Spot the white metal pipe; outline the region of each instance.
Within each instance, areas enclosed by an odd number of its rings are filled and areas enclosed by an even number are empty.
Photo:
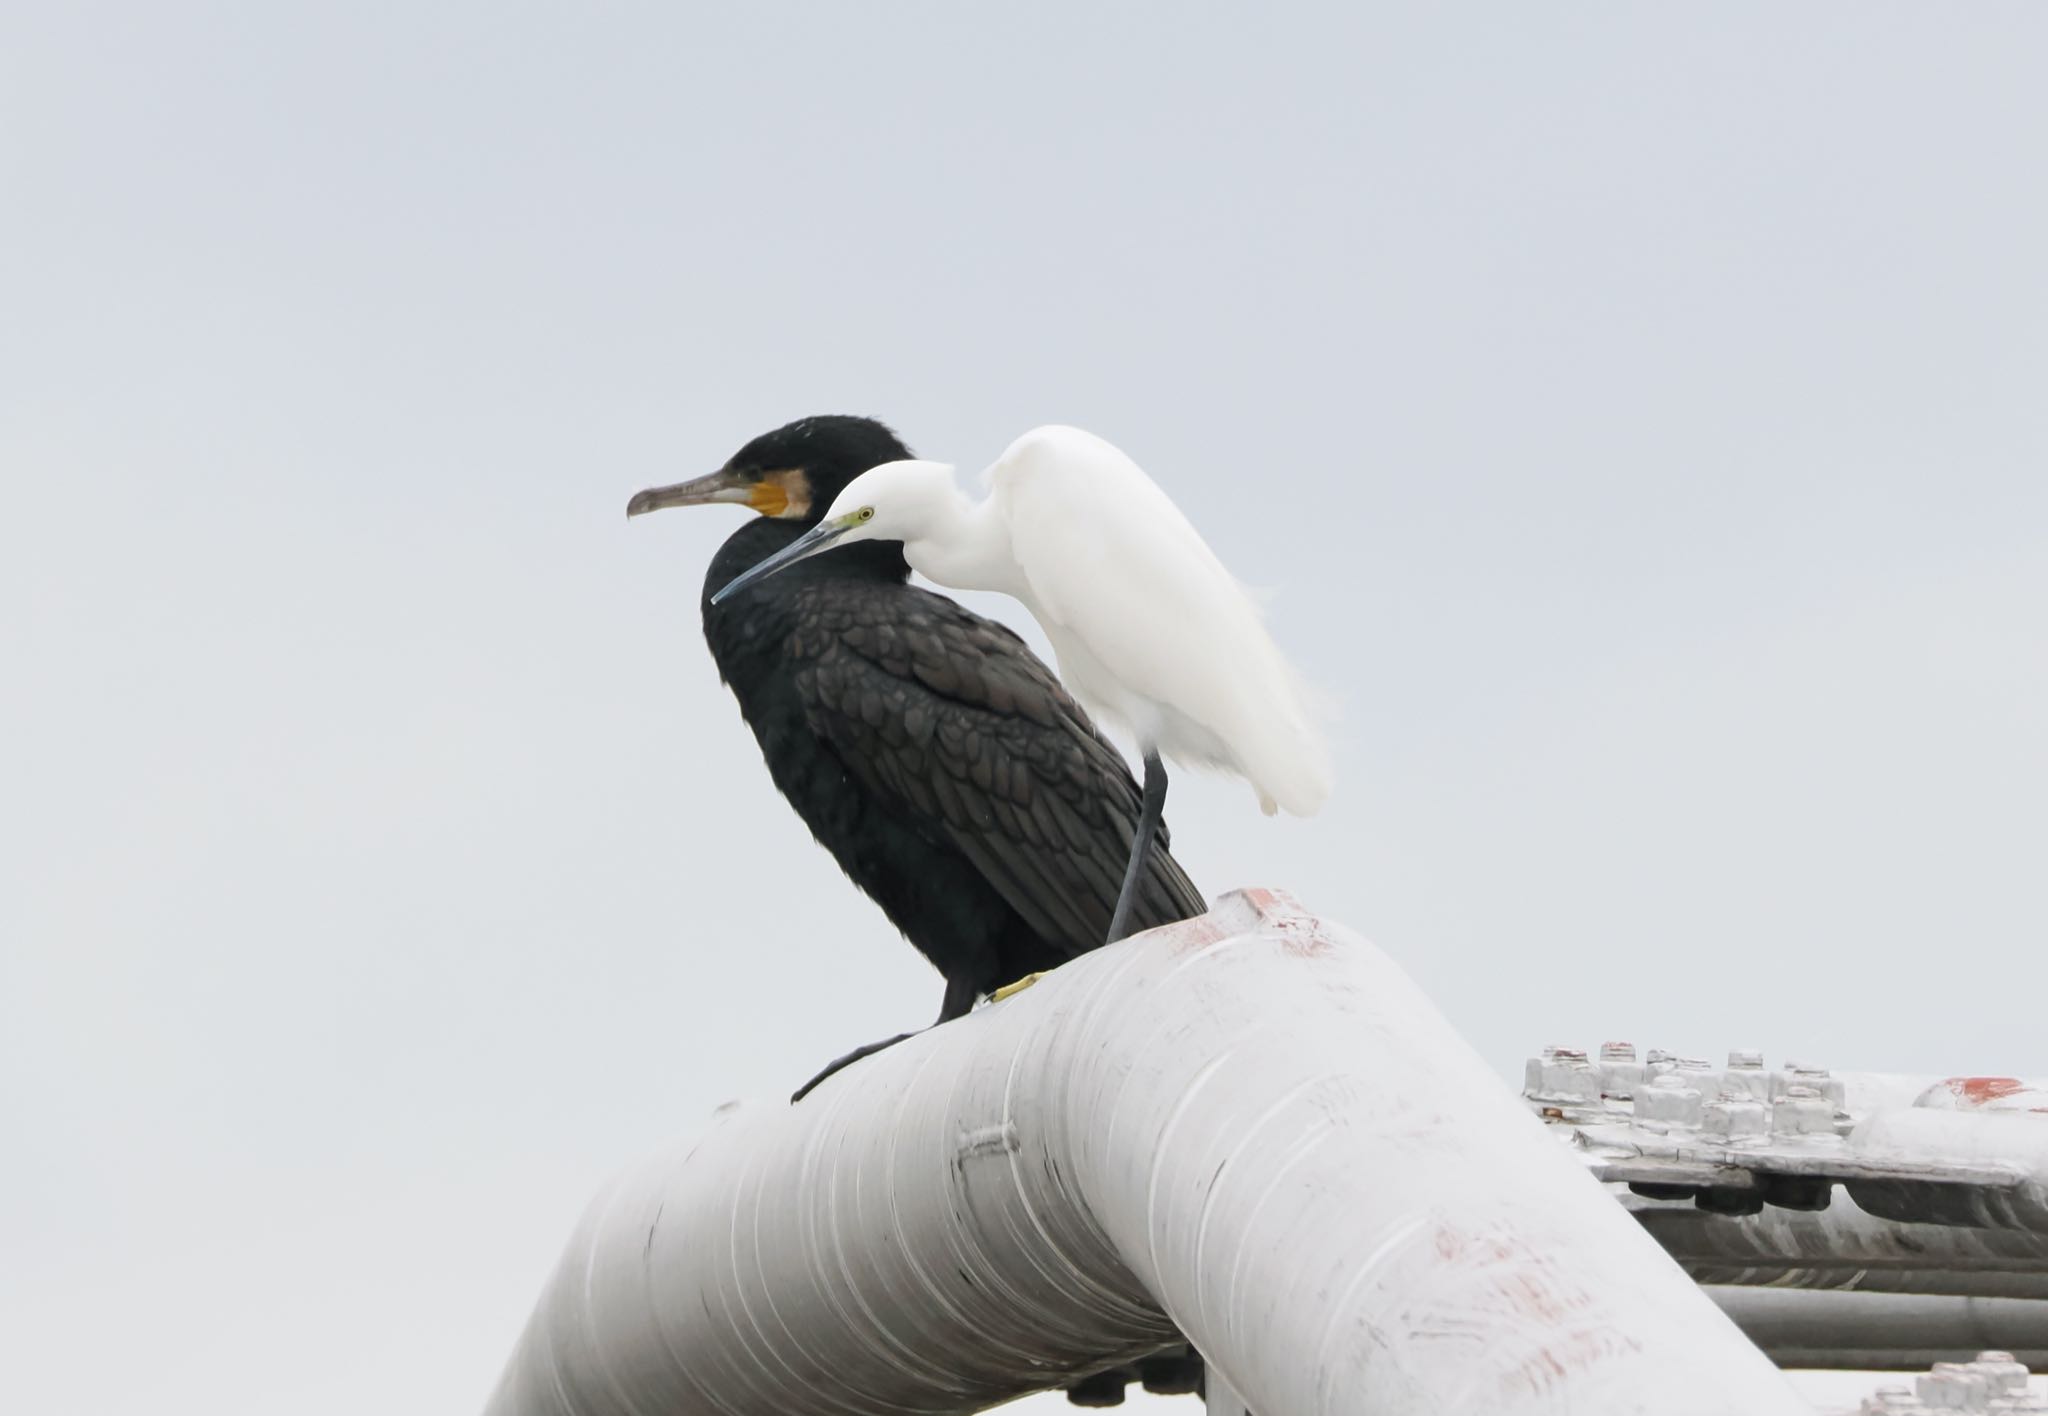
[[[1205,1416],[1250,1416],[1244,1401],[1216,1372],[1210,1372],[1205,1375],[1204,1390],[1204,1404]]]
[[[1931,1083],[1915,1097],[1912,1104],[1923,1108],[1985,1112],[1990,1114],[2015,1113],[2048,1116],[2048,1081],[1995,1076],[1970,1075],[1947,1077]]]
[[[1934,1075],[1835,1070],[1831,1076],[1843,1085],[1847,1109],[1860,1116],[1891,1109],[1912,1107],[1992,1113],[2025,1112],[2048,1108],[2048,1080],[1976,1075]]]
[[[1881,1293],[1714,1287],[1705,1291],[1753,1341],[1783,1367],[1904,1371],[1924,1368],[1934,1363],[1968,1361],[1984,1350],[2005,1350],[2032,1366],[2048,1358],[2048,1303],[2026,1300]]]
[[[1806,1407],[1762,1355],[1518,1103],[1395,964],[1360,940],[1266,891],[1228,896],[1210,915],[1083,956],[1022,993],[851,1067],[798,1106],[740,1105],[693,1146],[634,1168],[608,1187],[585,1217],[490,1400],[490,1416],[883,1416],[966,1412],[1128,1357],[1183,1330],[1258,1416],[1484,1412],[1491,1416],[1805,1416]]]
[[[1944,1109],[1918,1106],[1880,1110],[1866,1117],[1849,1137],[1851,1146],[1860,1156],[1933,1157],[2009,1167],[2023,1178],[2008,1188],[1960,1186],[1911,1181],[1857,1181],[1847,1187],[1864,1210],[1894,1219],[2024,1231],[2048,1236],[2048,1115],[2028,1110]]]
[[[1974,1229],[1897,1221],[1867,1213],[1839,1186],[1828,1209],[1812,1213],[1771,1207],[1756,1215],[1735,1217],[1704,1213],[1690,1203],[1641,1199],[1615,1187],[1621,1205],[1699,1282],[1714,1284],[2048,1299],[2048,1238],[2024,1232]]]

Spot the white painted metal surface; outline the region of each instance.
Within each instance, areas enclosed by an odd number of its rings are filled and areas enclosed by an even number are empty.
[[[1845,1416],[1918,1416],[1922,1413],[1953,1413],[1968,1416],[2048,1416],[2048,1397],[2028,1387],[2029,1369],[2007,1352],[1994,1350],[1981,1352],[1975,1360],[1965,1363],[1941,1363],[1910,1383],[1889,1383]]]
[[[2048,1365],[2048,1304],[2025,1300],[1798,1289],[1715,1287],[1705,1290],[1754,1343],[1783,1368],[1898,1371],[1929,1367],[1933,1363],[1969,1361],[1985,1349],[2004,1349],[2031,1364]]]
[[[1251,1416],[1244,1401],[1217,1373],[1211,1372],[1206,1375],[1204,1401],[1205,1416]]]
[[[1595,1057],[1571,1048],[1551,1047],[1525,1065],[1524,1101],[1563,1135],[1596,1176],[1654,1196],[1691,1196],[1704,1208],[1725,1214],[1757,1213],[1770,1206],[1809,1211],[1826,1207],[1839,1185],[1866,1211],[1897,1222],[2018,1230],[2048,1236],[2048,1111],[2034,1104],[2048,1094],[2048,1085],[2003,1077],[1907,1078],[1877,1074],[1837,1076],[1823,1068],[1792,1063],[1770,1070],[1759,1052],[1733,1051],[1724,1067],[1653,1050],[1639,1060],[1632,1043],[1607,1043]]]
[[[2048,1237],[2021,1232],[1897,1222],[1869,1214],[1838,1190],[1826,1211],[1810,1212],[1770,1207],[1755,1215],[1735,1217],[1705,1212],[1691,1202],[1642,1199],[1620,1190],[1620,1202],[1698,1282],[1716,1284],[2048,1299]]]
[[[1140,936],[1074,961],[1026,991],[848,1069],[799,1106],[735,1106],[695,1145],[629,1170],[592,1205],[515,1351],[489,1409],[491,1416],[881,1415],[970,1411],[1162,1343],[1178,1324],[1258,1416],[1478,1416],[1805,1416],[1806,1408],[1777,1372],[1568,1153],[1553,1143],[1391,960],[1268,892],[1243,892],[1202,919]]]
[[[1906,1179],[1852,1184],[1849,1191],[1865,1209],[1891,1219],[1999,1229],[2014,1229],[2048,1237],[2048,1116],[2030,1111],[1936,1109],[1918,1106],[1881,1110],[1859,1122],[1848,1141],[1862,1156],[1910,1161],[1937,1155],[1957,1165],[1977,1164],[2009,1170],[2016,1177],[2002,1185],[1952,1185],[1933,1180]]]

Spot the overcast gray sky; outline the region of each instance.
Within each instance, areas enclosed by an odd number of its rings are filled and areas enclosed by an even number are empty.
[[[10,1408],[41,1413],[463,1412],[481,1401],[584,1200],[614,1167],[698,1126],[724,1098],[782,1093],[843,1048],[929,1019],[941,987],[785,808],[701,643],[695,605],[706,559],[741,514],[704,510],[626,524],[630,491],[714,468],[749,435],[813,411],[879,414],[925,453],[977,468],[1033,423],[1078,422],[1138,457],[1244,579],[1276,588],[1275,632],[1341,706],[1338,796],[1315,820],[1262,819],[1241,785],[1180,774],[1168,805],[1178,854],[1206,891],[1279,884],[1395,953],[1504,1073],[1543,1041],[1763,1048],[1846,1067],[2037,1072],[2048,905],[2048,156],[2047,11],[2034,4],[1110,6],[15,4],[0,22],[0,475],[0,1304]]]

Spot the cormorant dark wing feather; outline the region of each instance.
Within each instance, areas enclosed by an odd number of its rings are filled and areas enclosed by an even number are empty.
[[[1104,942],[1140,810],[1140,793],[1127,764],[1043,664],[1014,633],[940,596],[895,585],[871,588],[858,582],[822,582],[808,587],[790,647],[797,687],[811,728],[867,787],[909,803],[938,839],[960,850],[1045,941],[1075,956]],[[1191,918],[1207,906],[1169,853],[1163,827],[1133,909],[1135,929]]]

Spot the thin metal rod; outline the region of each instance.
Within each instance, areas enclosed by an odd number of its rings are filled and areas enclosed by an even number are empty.
[[[1786,1367],[1905,1371],[1921,1370],[1937,1362],[1968,1362],[1985,1350],[2005,1350],[2032,1366],[2048,1355],[2048,1303],[2028,1300],[1818,1290],[1712,1287],[1704,1291],[1774,1360]]]

